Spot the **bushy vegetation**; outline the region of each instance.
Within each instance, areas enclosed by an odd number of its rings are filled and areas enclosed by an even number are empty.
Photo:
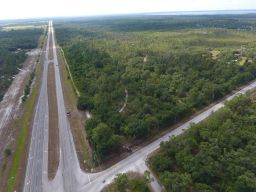
[[[148,173],[145,173],[144,176],[142,176],[136,173],[132,173],[133,172],[129,173],[119,174],[114,178],[114,181],[109,185],[102,190],[102,192],[150,192],[148,185],[150,179]]]
[[[24,94],[22,98],[22,102],[25,102],[26,101],[28,97],[31,92],[31,88],[34,78],[35,74],[34,70],[30,75],[30,77],[26,85],[25,84]]]
[[[74,80],[81,94],[78,103],[79,110],[89,110],[92,114],[92,118],[86,122],[86,127],[88,138],[95,152],[101,159],[111,152],[116,151],[120,148],[122,142],[145,138],[150,136],[153,130],[159,130],[163,127],[174,123],[191,114],[206,105],[222,97],[237,87],[254,79],[256,75],[255,50],[255,34],[251,31],[254,27],[252,21],[256,21],[253,16],[237,18],[239,16],[179,17],[161,16],[136,18],[118,18],[102,20],[88,20],[76,21],[66,24],[60,23],[55,25],[57,38],[65,53]],[[128,103],[123,111],[119,112],[125,101],[125,89],[128,93]],[[213,51],[218,53],[213,58]]]
[[[44,30],[40,28],[36,29],[31,29],[11,30],[5,31],[0,29],[0,100],[1,102],[2,98],[6,91],[12,81],[14,75],[18,72],[17,68],[21,68],[22,67],[22,63],[25,61],[26,57],[26,51],[37,47],[39,38],[42,34]]]
[[[186,191],[226,191],[249,192],[256,191],[256,102],[256,96],[255,92],[253,94],[237,97],[227,103],[225,107],[200,124],[194,125],[182,135],[176,137],[167,142],[161,144],[160,151],[150,159],[150,165],[159,177],[161,182],[167,191],[179,192]]]

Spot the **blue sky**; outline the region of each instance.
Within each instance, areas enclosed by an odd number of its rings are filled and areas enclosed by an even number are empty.
[[[176,11],[188,11],[211,10],[226,10],[249,9],[256,9],[256,0],[39,0],[1,0],[0,7],[0,20],[6,19],[27,18],[39,17],[66,16],[79,16],[94,15],[119,14],[149,12]]]

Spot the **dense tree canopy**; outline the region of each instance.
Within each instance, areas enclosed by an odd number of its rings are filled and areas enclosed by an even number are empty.
[[[114,136],[120,141],[132,141],[138,139],[143,139],[150,136],[153,129],[158,129],[176,122],[215,100],[219,99],[237,87],[256,78],[255,45],[254,40],[256,36],[249,26],[253,18],[241,18],[237,21],[237,16],[215,18],[217,24],[224,28],[209,28],[213,18],[193,17],[188,19],[196,23],[202,20],[207,28],[191,27],[191,22],[187,22],[188,17],[163,17],[162,20],[157,17],[146,18],[113,19],[85,21],[74,21],[74,23],[56,24],[56,32],[57,38],[65,53],[74,81],[82,95],[78,100],[78,109],[91,111],[93,119],[87,121],[86,126],[90,142],[100,157],[104,158],[113,148],[111,142],[104,143],[95,141],[95,129],[103,122],[111,131],[106,136],[106,142]],[[176,25],[184,26],[179,30],[169,26],[175,19]],[[126,100],[126,89],[128,93],[127,104],[122,112],[119,112]],[[236,20],[231,28],[223,25],[229,26],[232,19]],[[153,30],[152,26],[159,25]],[[131,30],[124,30],[125,26]],[[249,31],[241,31],[242,28]]]
[[[256,191],[256,102],[256,95],[255,92],[249,95],[238,97],[227,103],[225,107],[200,124],[194,125],[182,135],[176,137],[167,142],[161,144],[160,151],[150,159],[150,165],[159,177],[161,182],[165,187],[166,191],[178,192],[183,191],[226,191],[251,192]]]

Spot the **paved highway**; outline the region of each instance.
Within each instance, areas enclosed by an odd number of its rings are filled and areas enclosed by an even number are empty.
[[[181,134],[184,130],[189,129],[191,123],[198,123],[206,118],[224,106],[224,101],[217,104],[172,131],[143,148],[136,151],[130,156],[104,171],[97,173],[85,173],[80,168],[68,120],[66,116],[63,93],[61,83],[59,67],[56,51],[56,47],[53,26],[51,21],[49,25],[48,42],[47,41],[46,55],[44,65],[43,80],[35,116],[33,127],[31,143],[24,187],[24,192],[35,192],[39,191],[52,192],[99,192],[104,186],[112,181],[116,174],[131,171],[143,172],[148,169],[145,163],[148,155],[159,148],[160,143],[168,140],[172,137]],[[60,131],[60,162],[56,176],[53,181],[48,181],[47,173],[48,153],[48,111],[47,86],[47,69],[48,61],[49,37],[52,37],[53,42],[53,51],[55,71],[56,88]],[[225,99],[230,100],[234,97],[256,88],[256,81],[241,90]],[[152,185],[155,191],[161,191],[161,187],[154,178]]]
[[[47,177],[48,146],[48,121],[49,123],[48,114],[48,106],[47,83],[48,60],[49,42],[49,36],[48,36],[45,55],[43,71],[42,79],[42,83],[37,104],[33,123],[31,140],[30,145],[26,173],[23,192],[43,192],[43,185],[46,185],[48,176]]]

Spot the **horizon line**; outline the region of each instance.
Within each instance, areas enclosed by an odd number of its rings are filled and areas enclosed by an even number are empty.
[[[33,20],[47,19],[62,18],[84,18],[89,17],[87,18],[97,17],[101,17],[108,16],[106,17],[117,16],[127,16],[138,15],[136,16],[143,15],[148,16],[153,15],[157,16],[158,14],[162,14],[160,15],[164,16],[164,14],[168,14],[171,16],[183,16],[188,15],[186,16],[192,15],[188,13],[199,13],[197,14],[191,14],[194,15],[202,15],[200,16],[207,15],[226,15],[229,13],[224,13],[220,14],[214,13],[212,12],[237,12],[241,11],[245,13],[235,13],[238,15],[251,14],[256,13],[256,9],[220,9],[218,10],[192,10],[180,11],[182,10],[174,11],[162,11],[150,12],[140,12],[122,13],[118,13],[102,14],[82,15],[76,15],[70,16],[72,15],[48,16],[34,17],[16,18],[4,19],[0,19],[0,22],[10,21]],[[210,14],[206,14],[207,12]],[[204,14],[200,14],[200,13],[204,13]],[[184,14],[179,14],[182,13]],[[228,14],[231,15],[233,14]]]

